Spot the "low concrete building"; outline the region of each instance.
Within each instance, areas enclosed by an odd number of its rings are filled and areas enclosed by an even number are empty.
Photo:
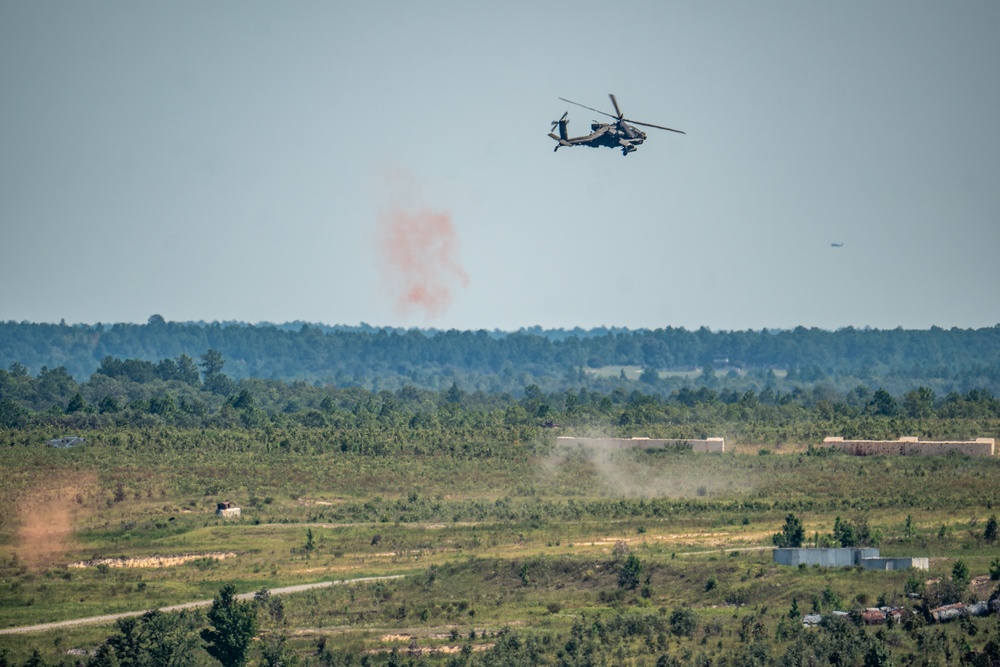
[[[773,562],[780,565],[795,566],[801,565],[827,567],[851,567],[860,566],[866,569],[887,571],[913,568],[925,570],[929,569],[929,558],[881,558],[879,549],[870,547],[856,548],[839,548],[777,548],[773,550]]]
[[[220,502],[217,506],[216,514],[224,518],[230,518],[239,517],[241,514],[241,508],[230,502]]]
[[[724,438],[718,437],[703,439],[658,439],[642,437],[624,438],[587,438],[564,436],[560,436],[556,438],[556,445],[567,447],[580,446],[594,448],[633,449],[663,449],[673,447],[688,447],[695,452],[723,453],[725,449],[725,443]]]
[[[878,557],[880,551],[876,548],[775,548],[773,552],[773,559],[775,563],[788,566],[809,565],[817,565],[823,567],[853,567],[860,564],[861,559],[866,558]]]
[[[861,564],[865,569],[886,571],[910,569],[911,568],[923,570],[929,570],[929,559],[925,557],[911,557],[895,558],[876,557],[862,559]]]
[[[849,454],[859,456],[884,455],[911,455],[930,456],[956,453],[971,456],[993,456],[995,452],[995,438],[978,438],[974,441],[920,441],[915,437],[903,437],[894,441],[866,440],[846,440],[842,437],[826,437],[823,446],[832,447]]]

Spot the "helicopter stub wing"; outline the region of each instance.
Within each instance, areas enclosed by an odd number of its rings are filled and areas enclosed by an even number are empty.
[[[636,151],[638,147],[642,142],[641,140],[635,141],[630,141],[622,138],[619,142],[619,146],[621,147],[623,155]]]
[[[604,135],[610,130],[610,126],[606,125],[602,125],[599,129],[586,136],[572,138],[571,141],[578,143],[587,143],[598,139]]]

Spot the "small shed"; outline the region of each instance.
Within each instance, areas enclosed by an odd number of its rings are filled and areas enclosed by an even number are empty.
[[[867,608],[861,612],[861,618],[865,624],[870,625],[883,624],[886,620],[886,612],[879,608]]]
[[[234,503],[226,501],[218,503],[217,507],[216,514],[224,518],[228,518],[239,517],[241,514],[241,508],[235,505]]]

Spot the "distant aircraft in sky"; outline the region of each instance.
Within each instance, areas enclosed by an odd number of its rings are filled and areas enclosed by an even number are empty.
[[[843,247],[844,244],[842,242],[838,243],[836,242],[834,242],[830,244],[831,246],[836,248]]]

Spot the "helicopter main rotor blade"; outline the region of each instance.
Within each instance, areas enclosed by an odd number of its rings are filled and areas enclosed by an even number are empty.
[[[623,119],[623,115],[618,105],[615,96],[612,94],[608,94],[611,100],[617,115],[617,119],[621,120]]]
[[[565,98],[558,97],[558,99],[581,107],[601,114],[613,118],[618,118],[618,117],[608,113],[572,101]]]
[[[629,119],[622,119],[626,122],[638,125],[660,129],[682,134],[686,134],[686,132],[679,130],[653,124],[636,121]]]

